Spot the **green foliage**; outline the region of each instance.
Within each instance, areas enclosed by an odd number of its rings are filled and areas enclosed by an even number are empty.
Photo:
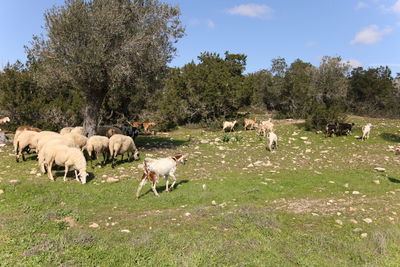
[[[335,105],[328,107],[322,104],[321,104],[311,108],[308,115],[306,118],[305,129],[309,131],[314,130],[325,130],[326,125],[329,123],[340,122],[344,122],[346,117],[343,111],[344,108],[339,105]]]

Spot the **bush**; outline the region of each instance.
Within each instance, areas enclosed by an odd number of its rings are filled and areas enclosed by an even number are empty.
[[[339,105],[332,106],[329,108],[324,105],[319,105],[312,109],[311,108],[310,114],[307,116],[305,124],[305,128],[307,131],[316,130],[325,130],[326,125],[329,123],[339,122],[344,122],[346,118],[345,114],[343,112],[344,109]]]

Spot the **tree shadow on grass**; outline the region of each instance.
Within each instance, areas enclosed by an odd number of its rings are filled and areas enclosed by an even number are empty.
[[[187,140],[179,140],[173,139],[172,141],[170,137],[156,136],[147,136],[141,135],[136,138],[135,143],[138,147],[148,150],[155,149],[159,149],[166,148],[175,149],[180,146],[188,144],[190,142]]]
[[[388,177],[388,180],[393,183],[400,183],[400,180],[392,177]]]
[[[386,141],[398,143],[400,142],[400,136],[396,134],[390,133],[383,133],[379,135],[381,136],[380,137]]]
[[[186,180],[183,180],[177,181],[172,190],[172,191],[177,190],[175,189],[179,186],[178,185],[187,183],[190,181],[185,179]],[[157,186],[156,188],[158,193],[161,194],[164,192],[165,192],[166,187],[165,185],[163,186]],[[150,188],[149,190],[144,193],[140,196],[138,197],[142,197],[148,194],[149,193],[153,193],[152,189]]]

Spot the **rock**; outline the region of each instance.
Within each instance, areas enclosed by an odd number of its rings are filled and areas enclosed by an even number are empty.
[[[349,221],[355,224],[358,224],[358,221],[354,219],[350,219]]]
[[[203,190],[206,190],[207,189],[207,185],[205,184],[202,185]]]
[[[227,206],[227,203],[225,202],[222,203],[218,205],[223,208]]]
[[[356,228],[352,230],[355,232],[359,232],[363,230],[360,228]]]
[[[10,183],[16,183],[20,181],[15,179],[13,180],[9,180]]]
[[[302,140],[308,140],[308,137],[303,136],[299,138]]]
[[[364,218],[366,219],[363,219],[363,221],[369,224],[370,223],[372,223],[372,219],[368,218]]]
[[[378,184],[380,184],[380,180],[373,180],[373,183]]]
[[[254,161],[254,166],[257,166],[258,167],[262,165],[264,163],[261,161],[256,161],[255,163]]]
[[[369,236],[368,235],[367,233],[363,233],[359,236],[361,236],[361,238],[365,238]]]
[[[3,194],[4,194],[4,190],[0,189],[0,195]]]
[[[187,217],[191,215],[191,213],[187,212],[183,215],[185,215]]]
[[[204,139],[199,142],[202,144],[208,144],[209,142],[209,140]]]
[[[346,189],[347,188],[349,187],[349,184],[347,183],[343,185]]]
[[[89,225],[89,228],[97,228],[100,226],[96,223],[93,223]]]
[[[358,191],[353,191],[352,194],[355,195],[359,195],[361,193]]]
[[[340,220],[335,220],[336,223],[340,225],[343,225],[343,222]]]
[[[214,200],[212,200],[211,204],[214,206],[218,205],[216,204],[218,203]]]
[[[251,168],[255,166],[251,163],[246,167]]]
[[[307,149],[306,148],[305,153],[311,153],[311,149]]]
[[[217,142],[221,142],[223,141],[219,138],[215,138],[215,140],[213,141]]]
[[[377,171],[380,172],[385,172],[385,168],[380,167],[377,167],[373,169]]]
[[[108,178],[107,178],[106,182],[109,183],[113,183],[118,182],[121,180],[114,178],[110,178],[112,177]]]
[[[122,229],[122,230],[119,231],[125,233],[130,233],[130,230],[126,229]]]

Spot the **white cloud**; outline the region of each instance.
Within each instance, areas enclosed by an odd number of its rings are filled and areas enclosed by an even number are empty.
[[[234,15],[239,15],[254,18],[266,18],[268,19],[272,18],[272,13],[273,15],[274,10],[268,6],[263,4],[244,4],[246,5],[242,5],[236,6],[228,10],[227,9],[227,13]]]
[[[392,11],[397,14],[400,14],[400,0],[397,0],[396,2],[391,8]]]
[[[215,28],[215,24],[213,20],[209,19],[207,21],[207,26],[210,28]]]
[[[341,61],[345,64],[346,64],[350,65],[353,68],[361,67],[364,65],[361,62],[355,59],[349,59],[346,61]]]
[[[368,4],[362,1],[359,1],[356,6],[355,9],[358,9],[356,10],[366,8],[368,7]]]
[[[350,44],[366,44],[366,45],[375,43],[381,40],[383,36],[388,34],[392,32],[391,28],[387,27],[381,30],[379,28],[377,25],[370,25],[362,30],[358,33],[356,35],[353,40],[351,40]]]

